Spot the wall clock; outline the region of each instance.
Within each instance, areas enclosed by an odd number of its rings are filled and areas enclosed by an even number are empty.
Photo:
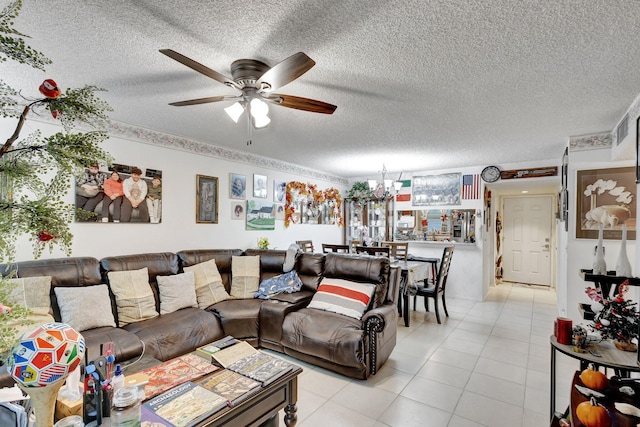
[[[481,175],[482,179],[487,183],[491,183],[495,182],[500,179],[501,174],[500,169],[496,166],[487,166],[482,170]]]

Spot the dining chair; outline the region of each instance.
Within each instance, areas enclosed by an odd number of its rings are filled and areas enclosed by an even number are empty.
[[[381,244],[382,247],[390,247],[390,256],[397,260],[407,261],[408,254],[408,250],[409,242],[399,242],[383,241]]]
[[[308,252],[312,253],[314,252],[314,248],[312,240],[297,240],[296,243],[300,247],[303,252]]]
[[[336,252],[349,253],[350,247],[349,245],[343,244],[326,244],[322,244],[323,253]]]
[[[389,256],[390,251],[390,247],[382,247],[362,246],[357,245],[356,248],[356,253],[361,254],[366,254],[374,256]]]
[[[433,297],[434,301],[435,311],[438,324],[441,324],[438,305],[438,296],[441,296],[442,303],[446,316],[449,317],[446,305],[445,295],[447,279],[454,248],[454,246],[444,248],[443,254],[437,276],[432,284],[430,284],[428,279],[423,280],[425,285],[417,287],[415,296],[414,297],[414,312],[416,309],[416,304],[417,296],[423,296],[425,309],[428,313],[429,310],[428,299]]]

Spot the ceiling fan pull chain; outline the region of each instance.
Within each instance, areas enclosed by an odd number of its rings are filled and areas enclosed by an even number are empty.
[[[248,128],[248,132],[249,138],[246,143],[247,146],[252,145],[252,131],[251,120],[250,107],[251,106],[247,105],[247,115],[246,113],[247,118]]]

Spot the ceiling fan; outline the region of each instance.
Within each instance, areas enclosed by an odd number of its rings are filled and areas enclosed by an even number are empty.
[[[185,106],[224,101],[237,101],[230,107],[224,108],[236,123],[245,109],[254,120],[253,125],[258,128],[266,126],[270,121],[266,115],[269,109],[262,101],[280,106],[317,113],[332,114],[337,107],[331,104],[313,99],[281,94],[273,92],[298,78],[314,66],[316,62],[300,51],[271,67],[260,61],[252,59],[241,59],[234,61],[231,65],[231,78],[224,75],[189,58],[171,49],[160,49],[161,53],[206,76],[240,91],[240,95],[222,95],[170,103],[174,106]]]

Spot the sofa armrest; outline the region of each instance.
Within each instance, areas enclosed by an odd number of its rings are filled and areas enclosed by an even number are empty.
[[[381,360],[381,364],[387,359],[391,351],[395,345],[397,326],[397,307],[393,304],[388,303],[384,305],[371,310],[365,313],[362,319],[362,323],[369,346],[370,370],[370,374],[373,375],[377,372],[378,366],[378,360]],[[385,353],[379,355],[379,352]]]

